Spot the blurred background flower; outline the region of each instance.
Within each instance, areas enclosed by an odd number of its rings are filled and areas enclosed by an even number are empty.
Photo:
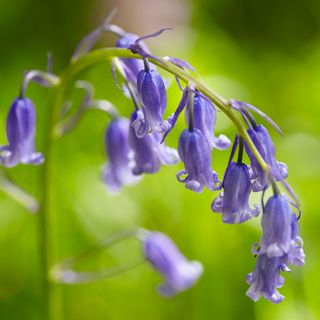
[[[0,61],[0,122],[2,126],[0,144],[5,144],[5,119],[12,100],[18,95],[23,73],[26,69],[39,68],[45,69],[47,51],[53,52],[55,72],[60,72],[67,62],[79,40],[98,25],[112,8],[117,7],[118,13],[113,22],[134,34],[145,35],[164,27],[175,29],[147,42],[154,53],[178,57],[191,63],[203,77],[207,84],[225,97],[246,101],[260,108],[274,119],[283,130],[284,136],[280,137],[273,129],[269,130],[277,146],[277,159],[286,163],[289,168],[289,181],[300,198],[302,207],[301,234],[305,241],[306,265],[302,268],[294,268],[291,274],[286,275],[286,286],[279,291],[287,298],[278,306],[266,301],[252,302],[245,294],[247,287],[244,276],[254,268],[255,260],[250,253],[251,243],[260,239],[259,219],[238,226],[222,224],[219,216],[211,213],[210,204],[217,194],[207,190],[199,195],[187,190],[176,181],[175,174],[183,165],[163,167],[157,175],[148,175],[137,185],[125,188],[120,195],[111,196],[99,178],[101,167],[105,161],[103,136],[109,119],[97,112],[88,113],[78,127],[55,145],[51,189],[51,204],[54,215],[53,235],[57,240],[55,244],[59,258],[64,258],[83,250],[106,235],[122,228],[138,225],[151,229],[157,229],[169,235],[188,258],[203,262],[204,274],[195,287],[171,300],[163,300],[154,289],[160,278],[145,265],[119,277],[90,284],[60,287],[64,300],[65,319],[148,319],[153,320],[168,319],[275,319],[320,319],[319,297],[320,281],[318,190],[320,179],[320,75],[320,2],[315,0],[276,1],[222,0],[141,0],[87,1],[83,0],[55,1],[28,0],[2,1],[0,15],[0,36],[1,40]],[[36,217],[25,214],[25,210],[5,194],[0,192],[0,319],[38,319],[40,291]],[[106,98],[118,106],[122,114],[128,117],[133,109],[131,103],[122,96],[113,81],[109,65],[100,64],[81,74],[81,78],[94,82],[98,99]],[[27,92],[37,107],[37,150],[43,150],[44,117],[50,106],[50,95],[46,89],[31,85]],[[37,195],[40,188],[39,168],[19,166],[9,171],[9,175],[32,194]],[[130,249],[135,244],[125,243],[109,253],[90,261],[89,265],[96,266],[120,262],[139,253],[139,248]],[[168,91],[167,116],[175,110],[182,94],[173,84]],[[218,113],[217,131],[232,138],[234,130],[230,123],[222,114]],[[228,152],[217,152],[213,153],[214,168],[221,175],[227,164]],[[176,149],[179,134],[184,127],[184,119],[179,119],[178,124],[165,142]],[[113,45],[117,37],[106,34],[99,45]],[[80,99],[74,91],[74,99]]]

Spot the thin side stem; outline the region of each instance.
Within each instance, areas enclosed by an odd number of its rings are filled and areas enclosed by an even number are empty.
[[[243,139],[241,136],[239,139],[239,146],[238,155],[237,162],[238,164],[242,164],[243,154],[244,145],[243,144]]]
[[[188,126],[189,131],[192,132],[194,128],[194,95],[191,89],[188,90],[188,95],[189,99],[187,108],[188,108],[189,121]]]

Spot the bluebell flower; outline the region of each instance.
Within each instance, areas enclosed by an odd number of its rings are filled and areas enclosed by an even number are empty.
[[[288,171],[287,166],[283,163],[276,161],[275,156],[275,148],[272,140],[266,128],[262,125],[259,125],[255,128],[249,128],[248,133],[254,144],[262,157],[269,166],[270,168],[270,174],[275,178],[280,181],[285,179],[288,175]],[[253,187],[253,191],[261,191],[266,189],[269,185],[269,181],[266,173],[261,167],[256,158],[249,148],[246,143],[246,150],[251,162],[251,167],[252,169],[254,182]]]
[[[170,128],[170,124],[165,120],[163,118],[167,103],[167,97],[165,85],[163,79],[157,71],[148,69],[140,71],[138,78],[137,84],[138,94],[142,107],[143,115],[144,115],[143,120],[139,119],[132,123],[133,126],[138,137],[143,137],[149,133],[153,131],[161,133],[166,131]]]
[[[282,257],[289,252],[292,235],[292,212],[288,201],[285,196],[276,194],[269,198],[264,209],[262,220],[262,225],[263,233],[260,245],[260,252],[267,254],[268,257]]]
[[[250,219],[254,216],[258,216],[260,209],[256,204],[254,209],[251,209],[249,205],[249,198],[251,190],[251,182],[248,167],[242,163],[231,162],[228,166],[222,183],[223,191],[218,198],[215,199],[212,204],[212,210],[219,213],[222,213],[222,219],[224,223],[241,223]]]
[[[203,268],[202,264],[196,261],[188,261],[179,250],[169,237],[159,232],[149,232],[143,240],[143,250],[146,258],[158,272],[162,274],[165,280],[165,283],[159,286],[158,290],[161,295],[168,297],[170,297],[182,291],[186,290],[195,284],[203,272]]]
[[[155,173],[159,171],[162,164],[169,164],[167,165],[176,164],[179,160],[179,158],[176,150],[168,147],[163,143],[161,145],[161,137],[158,132],[154,132],[145,136],[141,138],[137,137],[133,126],[136,121],[144,120],[143,114],[141,110],[133,112],[131,119],[131,124],[129,132],[129,140],[130,146],[133,151],[135,164],[133,170],[133,174],[138,175],[144,173]]]
[[[193,124],[194,128],[199,129],[207,140],[211,148],[215,148],[220,150],[224,150],[229,148],[231,141],[224,135],[219,135],[217,138],[214,134],[216,123],[216,111],[215,107],[211,101],[207,98],[202,95],[198,92],[194,95],[193,106]],[[186,111],[187,124],[189,122],[188,115],[190,114]]]
[[[201,192],[206,185],[209,190],[214,190],[218,181],[217,174],[212,170],[211,165],[212,158],[210,145],[200,130],[196,129],[190,131],[185,129],[180,135],[178,147],[178,153],[185,166],[185,169],[178,172],[177,177],[178,181],[186,184],[186,188],[196,192]],[[181,177],[186,175],[186,177]]]
[[[285,265],[282,263],[281,258],[277,257],[269,257],[265,254],[260,254],[257,259],[257,263],[254,271],[247,276],[247,283],[251,286],[245,294],[249,297],[254,301],[258,301],[261,296],[274,303],[279,303],[285,298],[278,291],[277,289],[282,287],[284,283],[284,278],[280,275],[280,271],[284,271],[287,270]]]
[[[136,85],[139,72],[144,69],[144,65],[142,60],[140,59],[133,59],[123,58],[121,59],[120,60],[124,68],[124,71],[128,80],[133,84]],[[130,33],[126,33],[126,34],[118,39],[116,43],[116,47],[121,48],[128,48],[139,38],[137,35]],[[140,44],[144,50],[148,50],[147,46],[142,42],[140,42]]]
[[[129,145],[129,125],[130,127],[129,119],[121,118],[112,120],[107,129],[105,135],[105,147],[109,162],[104,166],[103,179],[111,192],[116,193],[125,185],[130,185],[137,182],[138,178],[131,172],[134,165],[133,160],[133,153]]]
[[[27,98],[17,98],[13,103],[8,113],[6,125],[6,133],[8,141],[8,145],[0,147],[1,154],[0,157],[1,164],[7,167],[13,167],[20,163],[27,164],[41,164],[44,160],[42,154],[35,152],[36,115],[35,108],[31,100]]]

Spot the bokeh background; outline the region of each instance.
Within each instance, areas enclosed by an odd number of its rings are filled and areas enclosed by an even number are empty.
[[[275,305],[262,299],[256,304],[244,295],[247,289],[244,276],[254,269],[255,260],[250,253],[252,243],[258,241],[261,235],[259,218],[240,226],[221,224],[221,217],[211,212],[210,205],[216,194],[206,191],[199,195],[187,190],[175,180],[175,173],[183,166],[163,167],[158,174],[146,176],[136,186],[125,188],[120,195],[111,196],[100,180],[101,167],[106,161],[103,142],[103,135],[109,118],[97,111],[89,112],[75,130],[54,146],[51,188],[54,236],[56,240],[56,254],[61,259],[79,253],[113,232],[135,226],[157,229],[170,235],[189,258],[201,261],[206,271],[195,287],[169,300],[159,297],[155,289],[162,279],[146,264],[115,278],[83,285],[64,286],[60,288],[63,299],[63,319],[71,320],[130,319],[220,319],[273,320],[292,319],[320,319],[319,293],[320,287],[319,238],[320,125],[320,2],[315,0],[252,1],[248,0],[121,0],[117,1],[83,0],[16,0],[12,1],[0,0],[0,102],[1,144],[6,143],[4,131],[5,117],[13,98],[17,96],[24,69],[46,69],[46,55],[49,50],[54,55],[54,71],[60,73],[66,65],[73,50],[80,38],[98,25],[112,8],[117,7],[118,13],[113,21],[127,30],[142,35],[150,33],[162,27],[171,27],[175,29],[147,42],[156,54],[180,57],[195,66],[208,85],[226,97],[244,100],[257,106],[274,118],[283,130],[284,137],[269,129],[277,146],[277,158],[289,165],[289,181],[300,198],[302,207],[301,232],[305,242],[306,266],[287,273],[285,286],[279,291],[287,297],[283,303]],[[37,231],[37,216],[28,214],[22,206],[1,191],[0,201],[0,319],[40,319],[40,273]],[[100,64],[81,74],[81,79],[88,79],[95,85],[97,98],[106,98],[115,103],[124,115],[130,115],[133,106],[115,87],[108,64]],[[97,268],[135,260],[141,252],[136,244],[129,241],[95,257],[79,268]],[[37,105],[38,119],[37,149],[42,151],[46,130],[43,120],[50,107],[51,91],[32,84],[27,92]],[[19,166],[7,172],[9,176],[36,197],[41,189],[39,167]],[[172,81],[169,93],[168,115],[175,110],[181,94]],[[214,152],[213,163],[216,170],[222,175],[229,152]],[[223,115],[219,113],[218,130],[233,138],[234,129]],[[178,136],[184,125],[182,118],[167,143],[176,148]],[[112,34],[101,39],[99,46],[112,45],[116,39]],[[76,100],[80,92],[74,92]]]

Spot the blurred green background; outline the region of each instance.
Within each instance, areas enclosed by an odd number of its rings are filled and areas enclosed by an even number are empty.
[[[6,114],[13,99],[17,95],[24,69],[45,68],[47,51],[52,51],[54,58],[54,71],[58,73],[62,71],[80,38],[98,25],[111,8],[118,7],[119,11],[114,21],[129,31],[143,35],[164,27],[174,27],[174,31],[168,32],[147,42],[156,54],[180,57],[195,66],[208,85],[226,97],[247,101],[259,107],[273,118],[284,131],[283,138],[270,130],[277,146],[277,158],[289,165],[289,181],[300,198],[302,207],[301,232],[305,242],[306,266],[285,274],[285,286],[279,291],[287,297],[279,306],[261,299],[257,304],[245,296],[246,289],[245,276],[254,269],[255,260],[250,253],[251,244],[261,237],[260,218],[242,225],[225,225],[221,223],[221,217],[211,212],[210,205],[216,194],[206,191],[199,195],[187,190],[175,180],[175,173],[183,166],[163,167],[157,175],[147,176],[137,185],[123,190],[119,196],[110,196],[99,179],[101,167],[105,162],[103,135],[109,118],[96,111],[90,112],[73,132],[55,144],[51,188],[53,223],[57,254],[61,259],[83,251],[98,240],[115,231],[136,226],[157,229],[170,235],[188,258],[203,261],[205,272],[196,287],[169,300],[159,297],[155,289],[161,278],[147,264],[113,279],[88,284],[61,287],[64,303],[64,319],[72,320],[127,319],[244,319],[249,320],[320,319],[319,292],[320,288],[319,233],[320,222],[319,207],[320,159],[320,2],[316,0],[251,1],[247,0],[137,0],[133,1],[35,0],[0,0],[0,89],[1,144],[5,143],[4,125]],[[1,192],[0,199],[0,319],[40,319],[40,286],[37,229],[37,216],[29,215],[23,207]],[[100,64],[83,73],[81,77],[95,84],[97,98],[105,98],[114,102],[124,115],[129,115],[132,107],[115,86],[108,65]],[[32,84],[27,92],[37,106],[38,115],[37,150],[42,151],[46,131],[44,119],[50,107],[51,91]],[[111,252],[92,259],[86,267],[100,267],[136,258],[140,253],[133,243],[124,243]],[[31,166],[18,166],[8,173],[18,184],[36,196],[40,191],[40,168]],[[168,115],[174,111],[181,94],[173,83],[169,90]],[[222,175],[229,152],[214,152],[214,168]],[[218,130],[233,138],[234,129],[223,115],[219,113]],[[167,143],[176,148],[178,135],[184,125],[182,118]],[[112,45],[116,38],[110,34],[101,40],[100,45]]]

